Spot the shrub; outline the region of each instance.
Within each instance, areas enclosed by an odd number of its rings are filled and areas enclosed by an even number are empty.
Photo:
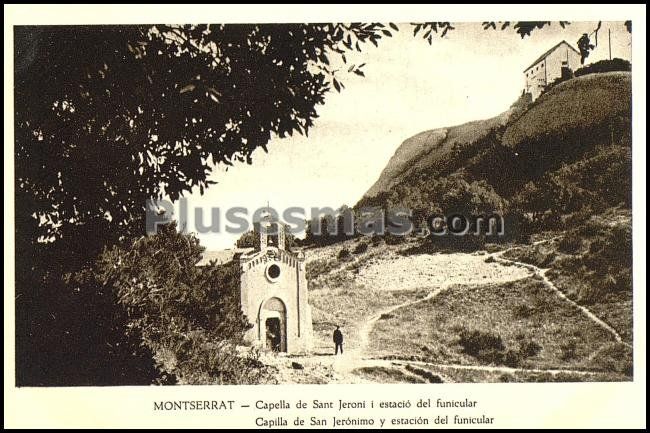
[[[354,247],[353,254],[361,254],[366,252],[368,248],[368,244],[362,242],[358,244]]]
[[[631,63],[625,59],[615,58],[610,60],[605,60],[599,61],[595,63],[587,65],[576,70],[574,74],[576,77],[593,73],[599,73],[617,71],[631,71]]]
[[[632,272],[631,268],[623,269],[616,274],[615,281],[616,279],[615,291],[619,292],[632,291],[632,283],[633,285],[632,276]]]
[[[501,351],[505,349],[505,347],[500,336],[489,331],[485,332],[478,330],[474,330],[470,331],[464,328],[460,333],[459,343],[463,348],[464,352],[475,357],[478,357],[482,351],[487,351],[492,350]]]
[[[570,254],[574,254],[578,252],[582,247],[582,240],[579,236],[572,232],[572,233],[567,234],[562,238],[558,244],[559,250],[565,253]]]
[[[519,366],[521,359],[521,354],[518,352],[510,349],[503,353],[501,364],[514,368]]]
[[[251,326],[240,310],[238,291],[240,274],[238,266],[234,264],[206,267],[195,267],[203,251],[196,237],[177,232],[175,223],[159,227],[157,235],[140,238],[128,247],[114,247],[103,252],[94,266],[93,277],[98,283],[115,290],[120,305],[128,315],[128,334],[141,340],[141,345],[150,350],[162,375],[168,378],[175,377],[179,382],[194,384],[223,384],[258,383],[264,373],[259,362],[253,357],[241,356],[234,348],[242,342],[244,333]]]
[[[521,304],[516,306],[514,310],[514,314],[515,318],[520,319],[528,318],[529,317],[535,312],[535,308],[527,304]]]
[[[591,366],[599,370],[622,373],[628,376],[633,376],[633,356],[632,349],[622,343],[609,343],[600,348],[593,356],[591,362]]]
[[[597,221],[592,220],[588,220],[581,228],[580,226],[579,233],[582,235],[590,237],[593,237],[601,233],[601,225],[596,222]]]
[[[325,274],[331,271],[337,265],[336,261],[327,259],[317,259],[310,262],[306,265],[306,274],[308,281],[317,277],[317,276]]]
[[[510,374],[506,373],[499,375],[499,381],[505,383],[515,382],[515,378]]]
[[[245,355],[238,353],[235,346],[231,343],[227,342],[214,343],[214,336],[206,332],[199,331],[188,335],[179,336],[177,347],[175,348],[177,363],[174,368],[181,384],[203,385],[208,384],[257,384],[269,382],[271,378],[270,373],[264,365],[259,360],[259,350],[252,349]]]
[[[538,354],[543,348],[536,342],[532,340],[523,340],[520,346],[519,352],[522,358],[526,358],[534,356]]]
[[[350,251],[346,248],[344,248],[340,250],[337,257],[339,261],[343,261],[351,259],[351,255]]]
[[[541,268],[546,268],[556,259],[556,253],[541,246],[530,246],[528,247],[520,248],[513,250],[505,257],[512,258],[518,261],[534,265]]]
[[[569,361],[577,358],[577,354],[576,352],[577,348],[577,344],[575,340],[571,340],[565,343],[560,346],[561,354],[560,358],[565,361]]]

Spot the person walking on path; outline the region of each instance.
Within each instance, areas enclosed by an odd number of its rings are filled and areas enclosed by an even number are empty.
[[[343,354],[343,335],[339,328],[339,326],[336,326],[336,328],[333,334],[333,340],[335,344],[335,355],[337,355],[340,348],[340,353]]]

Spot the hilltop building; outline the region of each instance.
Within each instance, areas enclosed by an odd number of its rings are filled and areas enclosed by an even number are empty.
[[[525,92],[530,94],[533,100],[537,99],[543,91],[546,86],[550,84],[556,79],[571,74],[581,66],[581,55],[576,49],[567,42],[563,40],[540,56],[528,67],[524,70],[525,78]]]

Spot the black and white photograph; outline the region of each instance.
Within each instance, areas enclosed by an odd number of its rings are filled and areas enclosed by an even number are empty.
[[[483,20],[437,21],[446,15],[423,14],[420,20],[346,21],[226,22],[207,12],[202,21],[155,22],[143,15],[139,24],[17,24],[12,27],[13,85],[4,95],[12,100],[13,142],[4,142],[12,150],[12,194],[4,199],[14,216],[5,222],[5,254],[12,254],[15,388],[231,385],[412,385],[420,390],[469,383],[629,383],[638,378],[635,340],[636,287],[632,246],[640,220],[633,225],[633,149],[646,141],[633,143],[633,82],[638,79],[632,54],[636,18],[496,21],[488,13]]]

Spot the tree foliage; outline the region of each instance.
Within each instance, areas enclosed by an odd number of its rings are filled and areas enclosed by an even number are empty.
[[[96,286],[115,293],[117,301],[127,313],[127,335],[140,341],[142,345],[152,352],[161,376],[185,383],[254,383],[263,373],[255,360],[237,354],[236,345],[242,342],[243,333],[252,326],[239,308],[239,271],[237,265],[196,267],[204,248],[199,246],[198,239],[192,235],[177,233],[175,222],[161,227],[156,235],[139,239],[127,248],[114,246],[101,254],[91,274]]]
[[[522,39],[531,34],[535,29],[541,29],[546,26],[553,24],[549,21],[527,21],[513,22],[509,21],[497,22],[492,22],[488,21],[483,23],[483,28],[486,30],[490,29],[495,30],[498,26],[501,30],[505,30],[511,27],[515,30],[516,33],[520,35]],[[559,21],[558,24],[563,28],[564,28],[571,23],[567,21]]]

